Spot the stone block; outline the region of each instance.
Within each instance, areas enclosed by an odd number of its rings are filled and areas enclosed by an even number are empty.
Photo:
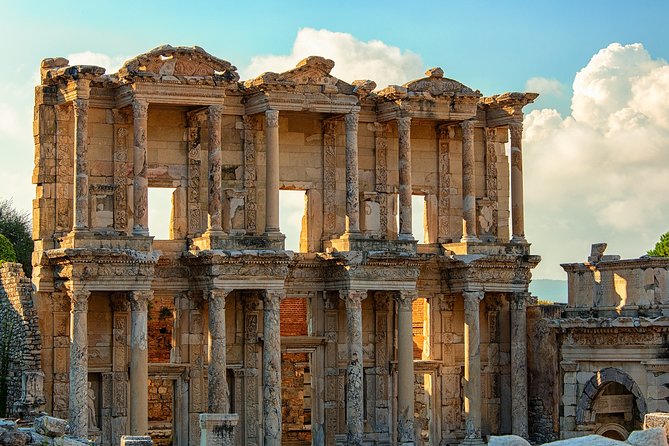
[[[657,427],[641,431],[635,431],[631,433],[627,440],[630,445],[637,446],[668,446],[666,432],[664,427]]]
[[[42,416],[35,419],[34,424],[34,428],[36,432],[42,435],[49,437],[57,437],[64,436],[68,429],[68,424],[66,420],[48,416]]]
[[[502,436],[491,436],[488,443],[488,446],[530,446],[530,443],[521,437],[514,435],[506,435]]]
[[[646,414],[644,418],[644,424],[643,428],[646,429],[663,428],[669,438],[669,413],[664,413],[656,412]]]
[[[150,436],[131,436],[125,435],[121,437],[120,446],[152,446],[153,442]]]

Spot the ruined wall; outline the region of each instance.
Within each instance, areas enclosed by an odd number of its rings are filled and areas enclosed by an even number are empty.
[[[41,343],[37,314],[33,307],[32,296],[32,286],[29,278],[25,277],[21,264],[5,262],[0,267],[0,402],[2,402],[3,385],[6,385],[6,394],[5,407],[0,408],[0,414],[6,414],[10,412],[14,403],[21,399],[21,380],[23,371],[39,371],[41,367],[40,353]]]
[[[557,331],[549,326],[549,321],[560,317],[564,305],[537,305],[528,307],[527,313],[528,359],[528,382],[532,384],[528,386],[529,428],[530,439],[538,443],[543,443],[559,439],[559,410],[562,389],[560,384],[559,349]]]

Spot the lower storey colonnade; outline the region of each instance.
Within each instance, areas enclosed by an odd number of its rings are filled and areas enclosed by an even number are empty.
[[[416,290],[376,291],[349,289],[287,297],[284,289],[249,290],[213,289],[204,292],[187,292],[176,297],[172,308],[152,303],[153,290],[140,290],[123,293],[108,293],[79,290],[71,292],[69,394],[68,415],[74,435],[86,436],[97,429],[109,441],[121,431],[113,424],[124,415],[127,423],[123,433],[142,435],[155,431],[154,382],[174,370],[180,370],[172,396],[171,421],[175,444],[195,444],[199,434],[192,418],[200,413],[238,414],[240,421],[235,430],[238,444],[280,445],[296,432],[295,408],[300,404],[301,423],[311,429],[298,435],[304,444],[314,443],[360,445],[364,443],[414,445],[442,438],[448,444],[480,444],[487,433],[515,433],[527,437],[527,372],[520,358],[525,356],[525,292],[491,299],[483,291],[467,291],[455,296],[438,295],[422,301],[418,317],[413,308],[421,295]],[[112,363],[113,380],[126,379],[130,397],[128,401],[107,401],[102,389],[91,403],[89,377],[102,369],[91,357],[91,335],[99,329],[89,324],[89,300],[93,294],[97,303],[122,296],[126,306],[112,305],[113,336],[117,342],[123,335],[127,336],[125,379],[122,367]],[[154,325],[174,326],[169,354],[158,362],[155,357]],[[491,351],[509,351],[510,364],[491,356]],[[506,421],[500,401],[506,398],[511,404],[510,420]],[[122,318],[127,317],[129,329],[122,334]],[[492,385],[503,386],[506,381],[509,389],[487,390]],[[305,327],[291,332],[299,318]],[[422,341],[416,337],[416,326],[422,329]],[[290,305],[304,309],[303,313],[292,311]],[[299,374],[303,386],[293,384]],[[289,367],[295,373],[282,376]],[[127,408],[114,407],[118,403],[127,404]],[[459,348],[463,355],[458,366]],[[500,332],[507,326],[508,336]]]

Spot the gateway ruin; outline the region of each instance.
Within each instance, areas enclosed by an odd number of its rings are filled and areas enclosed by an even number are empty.
[[[528,398],[526,356],[526,310],[531,269],[540,261],[524,238],[522,160],[522,108],[538,96],[532,93],[508,93],[487,97],[433,68],[422,79],[380,89],[370,80],[343,81],[330,75],[335,62],[314,55],[283,74],[268,72],[242,83],[234,66],[197,48],[163,46],[131,59],[114,75],[97,66],[71,65],[63,57],[43,60],[35,106],[34,297],[34,317],[39,323],[39,352],[32,377],[44,389],[44,411],[69,420],[73,434],[96,439],[103,445],[118,444],[121,435],[152,435],[155,444],[195,445],[217,417],[203,414],[229,414],[237,445],[481,444],[485,435],[509,433],[528,436]],[[282,190],[304,191],[304,216],[292,224],[300,230],[299,253],[285,250],[284,228],[279,226]],[[148,216],[151,189],[170,189],[169,240],[153,238]],[[424,243],[413,238],[412,207],[423,205]]]

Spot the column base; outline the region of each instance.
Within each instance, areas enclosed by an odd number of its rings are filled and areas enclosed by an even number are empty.
[[[153,446],[153,442],[150,436],[133,436],[125,435],[121,437],[120,444],[122,446]]]
[[[528,243],[524,235],[515,235],[511,237],[510,243],[522,244],[526,244]]]
[[[149,230],[148,228],[138,227],[134,227],[132,231],[132,234],[138,236],[148,236],[150,235]]]
[[[234,446],[235,443],[234,428],[238,423],[239,419],[239,414],[220,414],[204,413],[199,415],[199,423],[201,430],[201,437],[200,446]]]
[[[398,236],[398,240],[403,240],[414,241],[415,239],[411,233],[405,234],[407,233],[399,233]]]
[[[480,243],[481,241],[477,236],[473,235],[465,235],[467,236],[463,236],[460,241],[462,243]]]
[[[411,442],[400,442],[399,441],[398,446],[415,446],[415,442],[413,441],[409,441]]]
[[[478,438],[474,439],[472,438],[466,438],[459,444],[462,446],[485,446],[486,444],[482,439]]]

